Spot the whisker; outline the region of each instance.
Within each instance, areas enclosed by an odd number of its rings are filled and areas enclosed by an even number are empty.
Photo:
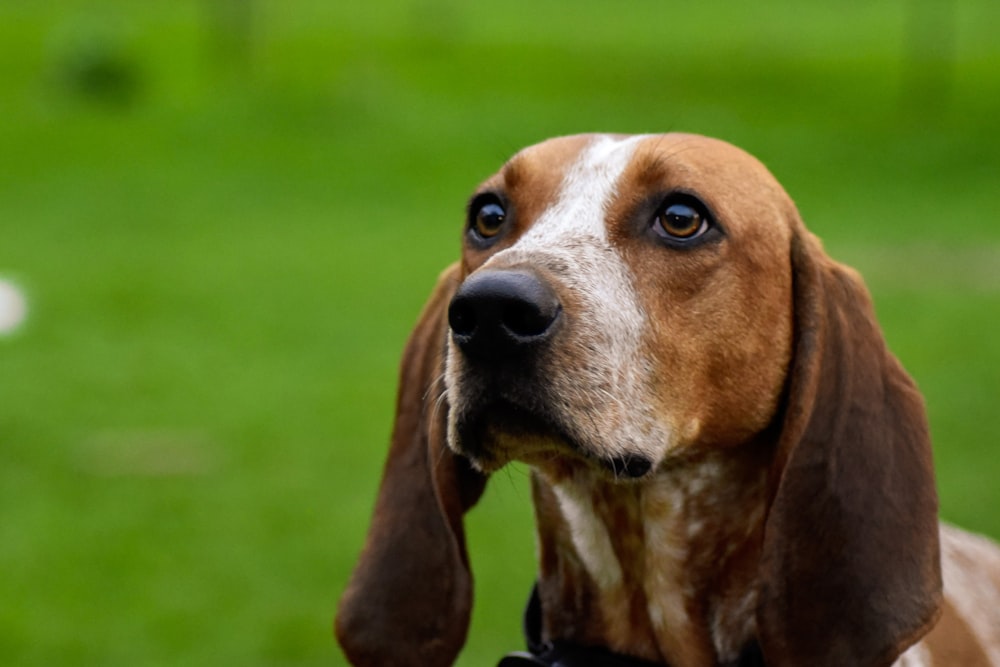
[[[442,388],[441,392],[433,402],[430,416],[432,420],[437,419],[439,411],[445,403],[447,399],[447,389]]]
[[[422,399],[426,401],[428,397],[434,389],[440,386],[443,386],[446,375],[446,371],[442,370],[429,384],[422,398]]]

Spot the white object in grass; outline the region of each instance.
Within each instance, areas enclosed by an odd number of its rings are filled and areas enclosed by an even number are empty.
[[[27,302],[21,289],[9,281],[0,279],[0,335],[11,333],[21,325],[27,316]]]

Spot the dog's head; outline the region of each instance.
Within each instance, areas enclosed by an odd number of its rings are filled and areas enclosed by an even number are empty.
[[[664,458],[693,447],[718,447],[744,442],[772,421],[785,384],[793,344],[791,238],[797,231],[791,202],[769,172],[754,158],[724,142],[686,134],[648,137],[579,136],[555,139],[522,151],[479,188],[469,203],[460,286],[450,305],[446,380],[449,411],[449,445],[488,471],[516,458],[541,466],[595,465],[621,477],[640,477],[655,471]]]
[[[354,665],[449,665],[464,641],[472,603],[461,516],[476,500],[489,473],[513,459],[526,461],[550,477],[570,473],[582,466],[640,485],[673,457],[764,441],[769,448],[767,511],[760,548],[756,626],[768,665],[887,664],[934,621],[940,597],[936,504],[929,441],[921,397],[885,346],[865,288],[854,272],[829,259],[773,176],[755,158],[724,142],[692,135],[639,136],[586,135],[555,139],[524,150],[476,190],[468,206],[462,260],[443,274],[412,336],[404,358],[396,426],[368,540],[341,604],[337,634]]]

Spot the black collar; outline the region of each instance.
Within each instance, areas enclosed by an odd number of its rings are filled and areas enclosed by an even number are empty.
[[[500,660],[497,667],[670,667],[614,653],[602,648],[586,647],[557,641],[542,653],[517,652],[508,654]],[[737,661],[723,667],[765,667],[759,648],[754,644],[746,649]]]
[[[501,659],[496,667],[670,667],[614,653],[604,648],[583,646],[561,641],[546,643],[542,641],[542,615],[541,602],[537,585],[533,587],[523,618],[523,628],[529,651],[511,653]],[[726,667],[766,667],[758,644],[754,641],[743,652],[736,662]]]
[[[539,654],[524,652],[511,653],[501,659],[497,667],[662,667],[652,663],[613,653],[603,648],[588,647],[562,642],[555,642],[544,652]]]

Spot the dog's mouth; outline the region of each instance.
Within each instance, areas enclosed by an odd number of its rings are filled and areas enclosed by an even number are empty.
[[[575,449],[574,441],[563,428],[552,419],[535,411],[505,400],[495,400],[469,411],[457,420],[455,432],[458,440],[453,445],[480,466],[486,469],[499,468],[511,459],[535,458],[539,455],[551,456],[554,450],[565,449]]]
[[[576,464],[600,468],[618,480],[632,480],[642,478],[652,470],[654,464],[648,457],[633,453],[604,456],[595,453],[558,419],[542,411],[525,407],[506,400],[495,400],[458,418],[455,427],[456,442],[451,444],[484,472],[493,472],[514,459],[557,474],[569,472]]]

